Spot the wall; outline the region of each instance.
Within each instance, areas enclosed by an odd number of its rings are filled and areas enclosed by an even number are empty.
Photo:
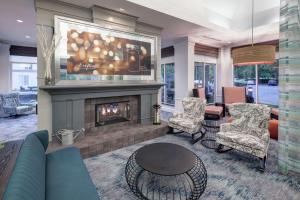
[[[150,34],[156,36],[158,40],[157,43],[157,49],[161,49],[161,41],[160,37],[161,29],[150,25],[139,22],[137,18],[120,13],[109,10],[104,9],[100,7],[95,6],[91,8],[85,8],[57,1],[51,0],[36,0],[37,20],[37,28],[43,25],[47,30],[47,37],[52,38],[54,30],[54,15],[57,15],[90,22],[93,22],[105,27],[122,30],[133,31],[140,33]],[[52,131],[52,109],[51,98],[48,93],[42,90],[39,90],[38,99],[39,103],[38,128],[41,129],[47,129],[51,135]],[[38,44],[37,48],[38,50],[38,85],[40,86],[44,85],[44,77],[43,79],[44,71],[44,61],[41,54],[41,50]],[[56,78],[56,82],[59,77],[54,65],[54,60],[53,58],[52,67],[52,73]],[[157,51],[157,61],[156,65],[160,64],[160,51]],[[160,74],[158,69],[157,71],[156,78],[158,82],[160,79]],[[109,19],[113,17],[113,22]]]
[[[10,68],[11,70],[10,63],[10,52],[9,50],[10,46],[11,45],[7,44],[0,43],[0,92],[9,92],[10,90]]]

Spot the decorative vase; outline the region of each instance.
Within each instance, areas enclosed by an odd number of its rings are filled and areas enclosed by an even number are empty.
[[[53,82],[52,81],[51,66],[51,58],[45,58],[45,67],[46,65],[45,69],[45,73],[44,77],[45,81],[45,85],[52,85]]]

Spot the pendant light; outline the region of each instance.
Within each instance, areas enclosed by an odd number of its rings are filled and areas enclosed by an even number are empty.
[[[233,50],[232,51],[233,64],[236,65],[240,65],[259,64],[271,64],[275,62],[275,46],[271,45],[254,45],[253,41],[254,33],[253,35],[254,25],[254,0],[252,0],[252,45],[250,46],[243,47],[237,48]]]

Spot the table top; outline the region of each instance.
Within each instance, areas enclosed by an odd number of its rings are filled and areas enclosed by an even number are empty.
[[[219,128],[222,123],[224,123],[224,121],[222,120],[203,120],[202,123],[202,125],[206,127]]]
[[[135,157],[137,164],[144,169],[150,172],[161,175],[168,176],[182,174],[192,169],[196,160],[196,155],[191,151],[182,146],[176,144],[168,143],[153,143],[155,144],[150,144],[138,149]]]

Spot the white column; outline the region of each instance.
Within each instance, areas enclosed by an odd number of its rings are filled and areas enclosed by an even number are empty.
[[[185,37],[176,42],[174,46],[175,50],[174,60],[175,62],[175,107],[176,111],[182,111],[182,99],[186,97],[191,96],[193,87],[194,87],[194,50],[195,42],[191,41],[188,37]]]
[[[217,71],[217,98],[216,100],[217,102],[221,102],[222,98],[222,87],[229,87],[233,86],[233,67],[231,55],[231,48],[229,47],[221,47],[219,51],[219,55],[217,67],[218,68]]]
[[[11,77],[10,73],[11,69],[10,62],[10,50],[9,52],[10,45],[8,44],[4,44],[0,43],[0,92],[6,92],[10,91],[10,86],[11,82],[10,77]]]

